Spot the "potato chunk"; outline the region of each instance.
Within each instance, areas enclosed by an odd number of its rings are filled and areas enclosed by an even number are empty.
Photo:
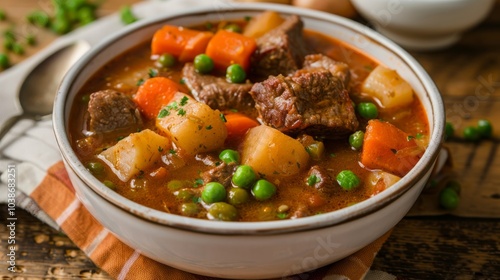
[[[209,152],[222,147],[227,136],[227,130],[220,111],[211,109],[208,105],[188,98],[183,98],[170,104],[161,111],[159,116],[156,121],[157,128],[167,135],[183,152],[189,155],[193,155],[198,153]]]
[[[242,164],[250,165],[257,173],[269,176],[287,176],[295,174],[307,167],[309,159],[309,155],[302,144],[298,140],[294,139],[275,129],[264,125],[260,125],[249,130],[244,138],[242,147]]]
[[[162,152],[171,149],[171,141],[167,138],[156,133],[148,129],[142,131],[137,133],[133,133],[121,140],[113,146],[100,153],[97,157],[108,165],[121,181],[127,181],[131,178],[150,166],[154,163],[160,160]]]
[[[243,31],[243,35],[250,37],[256,38],[260,37],[267,32],[275,28],[281,24],[284,20],[277,12],[273,11],[265,11],[260,14],[252,18],[246,26]]]
[[[383,108],[391,108],[410,104],[414,100],[413,91],[410,85],[402,78],[399,75],[396,71],[387,68],[383,66],[379,65],[371,72],[362,84],[362,91],[379,100]]]

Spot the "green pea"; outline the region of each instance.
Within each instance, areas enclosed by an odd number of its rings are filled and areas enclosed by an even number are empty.
[[[185,187],[185,185],[183,181],[179,180],[172,180],[167,183],[167,185],[168,189],[172,191],[176,191]]]
[[[9,67],[10,65],[10,61],[8,56],[4,53],[0,53],[0,68],[5,69]]]
[[[32,24],[39,25],[37,26],[44,27],[48,27],[50,23],[50,16],[46,13],[42,11],[35,11],[33,12],[27,16],[28,21]]]
[[[449,183],[448,181],[445,187],[448,188],[450,188],[454,190],[457,194],[460,194],[461,190],[461,186],[460,183],[454,180],[450,180]]]
[[[36,43],[36,37],[32,34],[28,34],[26,37],[26,43],[31,46],[32,46],[36,45],[37,41]]]
[[[244,203],[248,201],[249,197],[248,191],[244,189],[240,188],[233,188],[229,190],[228,195],[228,202],[233,205],[239,205]]]
[[[450,139],[452,136],[453,138],[454,132],[454,128],[453,124],[449,123],[451,122],[446,122],[445,131],[445,140]]]
[[[483,119],[482,119],[478,121],[477,125],[477,129],[481,137],[486,138],[488,138],[492,136],[492,132],[493,130],[491,122],[487,120]]]
[[[189,202],[181,204],[181,214],[184,216],[190,216],[190,217],[194,216],[198,214],[200,210],[199,204],[192,202]]]
[[[232,221],[236,221],[238,218],[238,214],[237,210],[234,206],[224,202],[216,202],[211,205],[208,211],[208,218],[211,220]]]
[[[84,6],[80,8],[79,8],[77,12],[77,15],[78,19],[82,25],[84,25],[94,21],[96,18],[96,16],[92,7],[88,6]]]
[[[112,181],[108,180],[104,180],[103,183],[105,186],[113,190],[117,187],[115,185]]]
[[[13,45],[15,44],[15,40],[7,38],[4,38],[3,46],[5,50],[7,50],[12,51],[13,49]]]
[[[259,179],[255,184],[252,189],[252,193],[255,198],[259,201],[263,201],[271,198],[276,192],[276,186],[270,182],[264,179]]]
[[[25,51],[23,46],[17,42],[12,45],[12,51],[17,54],[20,55],[24,54]]]
[[[246,77],[246,73],[242,66],[238,64],[231,64],[226,70],[226,78],[228,82],[233,83],[242,83],[245,81]]]
[[[194,66],[196,71],[203,74],[206,74],[212,71],[214,67],[214,63],[212,59],[208,55],[204,54],[198,54],[194,59]]]
[[[55,33],[60,34],[64,34],[68,33],[71,29],[71,26],[67,19],[61,18],[56,18],[51,24],[51,28]]]
[[[358,150],[362,147],[364,139],[364,132],[360,130],[361,131],[357,131],[349,136],[349,142],[352,148],[356,149],[354,150]]]
[[[188,189],[181,189],[175,192],[174,193],[174,194],[178,200],[183,201],[190,201],[192,200],[194,196],[193,192]]]
[[[237,24],[235,23],[230,23],[224,26],[224,28],[225,30],[237,33],[241,33],[242,31],[241,27]]]
[[[239,161],[239,154],[237,151],[230,149],[225,149],[227,150],[223,150],[219,155],[219,158],[226,163],[233,163],[231,162],[238,163]]]
[[[470,141],[478,141],[480,138],[480,134],[477,128],[472,126],[467,126],[463,131],[463,136],[465,140]]]
[[[378,114],[378,109],[376,105],[374,103],[370,102],[361,102],[363,103],[359,103],[356,107],[358,113],[364,118],[368,119],[372,119],[377,118]]]
[[[64,4],[65,4],[64,6],[68,8],[68,9],[72,11],[76,11],[82,7],[86,6],[87,3],[85,2],[88,0],[72,0],[68,1],[65,1]],[[60,3],[63,4],[63,2]]]
[[[247,165],[240,165],[235,171],[232,177],[232,180],[233,184],[239,187],[247,189],[250,188],[257,178],[257,177],[254,171],[251,166]]]
[[[439,197],[439,202],[440,206],[446,209],[450,210],[454,209],[458,206],[460,199],[460,198],[457,192],[451,188],[446,187],[440,192]]]
[[[176,61],[175,57],[173,55],[166,53],[161,55],[160,55],[157,60],[160,65],[164,67],[171,67],[175,65]]]
[[[99,162],[89,162],[87,165],[87,167],[91,173],[92,173],[95,175],[99,175],[103,173],[105,169],[103,164]]]
[[[349,170],[342,170],[336,177],[336,179],[339,185],[345,190],[350,190],[356,188],[361,182],[357,175],[353,172]]]
[[[209,204],[213,203],[218,202],[224,201],[226,197],[226,191],[223,185],[217,182],[210,182],[205,185],[205,186],[202,192],[201,197],[203,201]]]
[[[89,103],[90,99],[90,94],[86,94],[81,97],[81,101],[86,104],[87,103]]]

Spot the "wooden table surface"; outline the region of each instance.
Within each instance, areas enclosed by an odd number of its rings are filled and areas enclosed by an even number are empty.
[[[472,191],[471,198],[477,189],[478,194],[484,195],[483,189],[493,190],[487,198],[500,204],[500,152],[498,148],[500,132],[500,0],[487,21],[467,33],[459,43],[451,48],[435,52],[411,52],[424,67],[436,83],[444,98],[448,118],[455,120],[458,135],[466,125],[483,118],[491,119],[495,128],[494,139],[473,143],[455,139],[446,143],[452,154],[456,179],[461,182],[462,187]],[[375,260],[372,268],[391,273],[403,279],[500,279],[500,211],[484,209],[484,205],[471,205],[473,217],[461,217],[447,215],[406,217],[397,225]],[[66,279],[70,274],[82,277],[107,279],[106,273],[102,272],[65,236],[47,226],[23,211],[19,210],[16,237],[20,251],[17,261],[22,272],[14,278],[4,270],[6,263],[0,264],[0,275],[4,279]],[[34,9],[48,4],[51,0],[2,0],[0,8],[5,10],[12,21],[22,26],[25,15]],[[29,48],[24,56],[13,57],[13,61],[18,62],[50,43],[56,36],[49,32],[42,31],[37,36],[38,46]],[[99,10],[100,16],[116,11],[123,5],[138,2],[138,0],[105,0]],[[4,252],[8,235],[6,227],[0,227],[0,252]],[[5,220],[7,205],[0,205],[1,221]],[[489,218],[477,217],[489,212]],[[0,259],[3,263],[6,253],[1,253]],[[0,23],[0,28],[5,28],[7,23]],[[465,202],[469,197],[461,197]]]

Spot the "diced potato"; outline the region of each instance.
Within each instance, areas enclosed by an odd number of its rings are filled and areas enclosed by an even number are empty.
[[[371,72],[362,84],[362,90],[363,92],[372,96],[379,100],[383,108],[391,108],[410,104],[414,100],[413,91],[410,85],[402,78],[399,75],[396,71],[387,68],[383,66],[379,65]]]
[[[247,25],[243,31],[243,35],[255,38],[257,38],[269,31],[280,25],[284,20],[277,12],[273,11],[266,11],[252,18]]]
[[[373,195],[377,194],[393,185],[398,182],[401,178],[401,177],[392,174],[384,171],[372,171],[368,176],[366,182],[367,186],[372,188],[373,191]]]
[[[211,109],[208,105],[191,99],[183,98],[176,101],[163,109],[169,112],[163,117],[157,117],[156,122],[157,128],[167,135],[185,154],[190,155],[212,151],[222,147],[227,136],[227,130],[220,111]]]
[[[150,166],[154,163],[160,160],[163,151],[167,151],[171,149],[171,141],[167,138],[156,133],[148,129],[142,131],[137,133],[133,133],[118,142],[118,143],[102,152],[98,156],[98,158],[105,162],[110,167],[120,180],[127,181],[131,178]]]
[[[249,129],[243,141],[241,157],[243,164],[250,165],[257,173],[269,176],[275,176],[277,175],[286,176],[295,174],[307,167],[309,159],[309,155],[302,144],[297,140],[292,138],[273,128],[263,125]]]

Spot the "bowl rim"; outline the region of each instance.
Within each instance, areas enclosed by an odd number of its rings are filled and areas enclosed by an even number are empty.
[[[425,70],[410,54],[388,39],[366,26],[349,19],[327,13],[284,5],[268,3],[240,3],[233,2],[223,7],[217,7],[213,5],[192,7],[163,16],[143,20],[128,26],[102,40],[88,51],[67,73],[59,87],[54,103],[53,125],[55,136],[62,156],[66,164],[85,185],[95,193],[108,201],[113,205],[131,214],[150,221],[167,226],[194,231],[215,234],[273,234],[285,232],[308,230],[347,222],[372,213],[383,207],[399,197],[425,176],[433,166],[436,159],[442,142],[445,119],[443,102],[436,86]],[[429,144],[423,156],[412,170],[397,183],[384,191],[370,198],[351,206],[327,213],[302,218],[272,221],[246,222],[229,222],[205,220],[196,218],[185,217],[156,210],[134,202],[112,191],[94,177],[90,173],[79,160],[70,143],[66,128],[66,103],[72,84],[84,67],[95,55],[121,37],[152,25],[177,18],[204,14],[242,12],[258,12],[265,10],[275,10],[280,13],[289,14],[294,14],[342,26],[356,34],[361,34],[373,42],[383,46],[407,65],[419,80],[425,90],[425,94],[429,100],[431,112],[427,112],[427,116],[434,116],[434,120]]]

